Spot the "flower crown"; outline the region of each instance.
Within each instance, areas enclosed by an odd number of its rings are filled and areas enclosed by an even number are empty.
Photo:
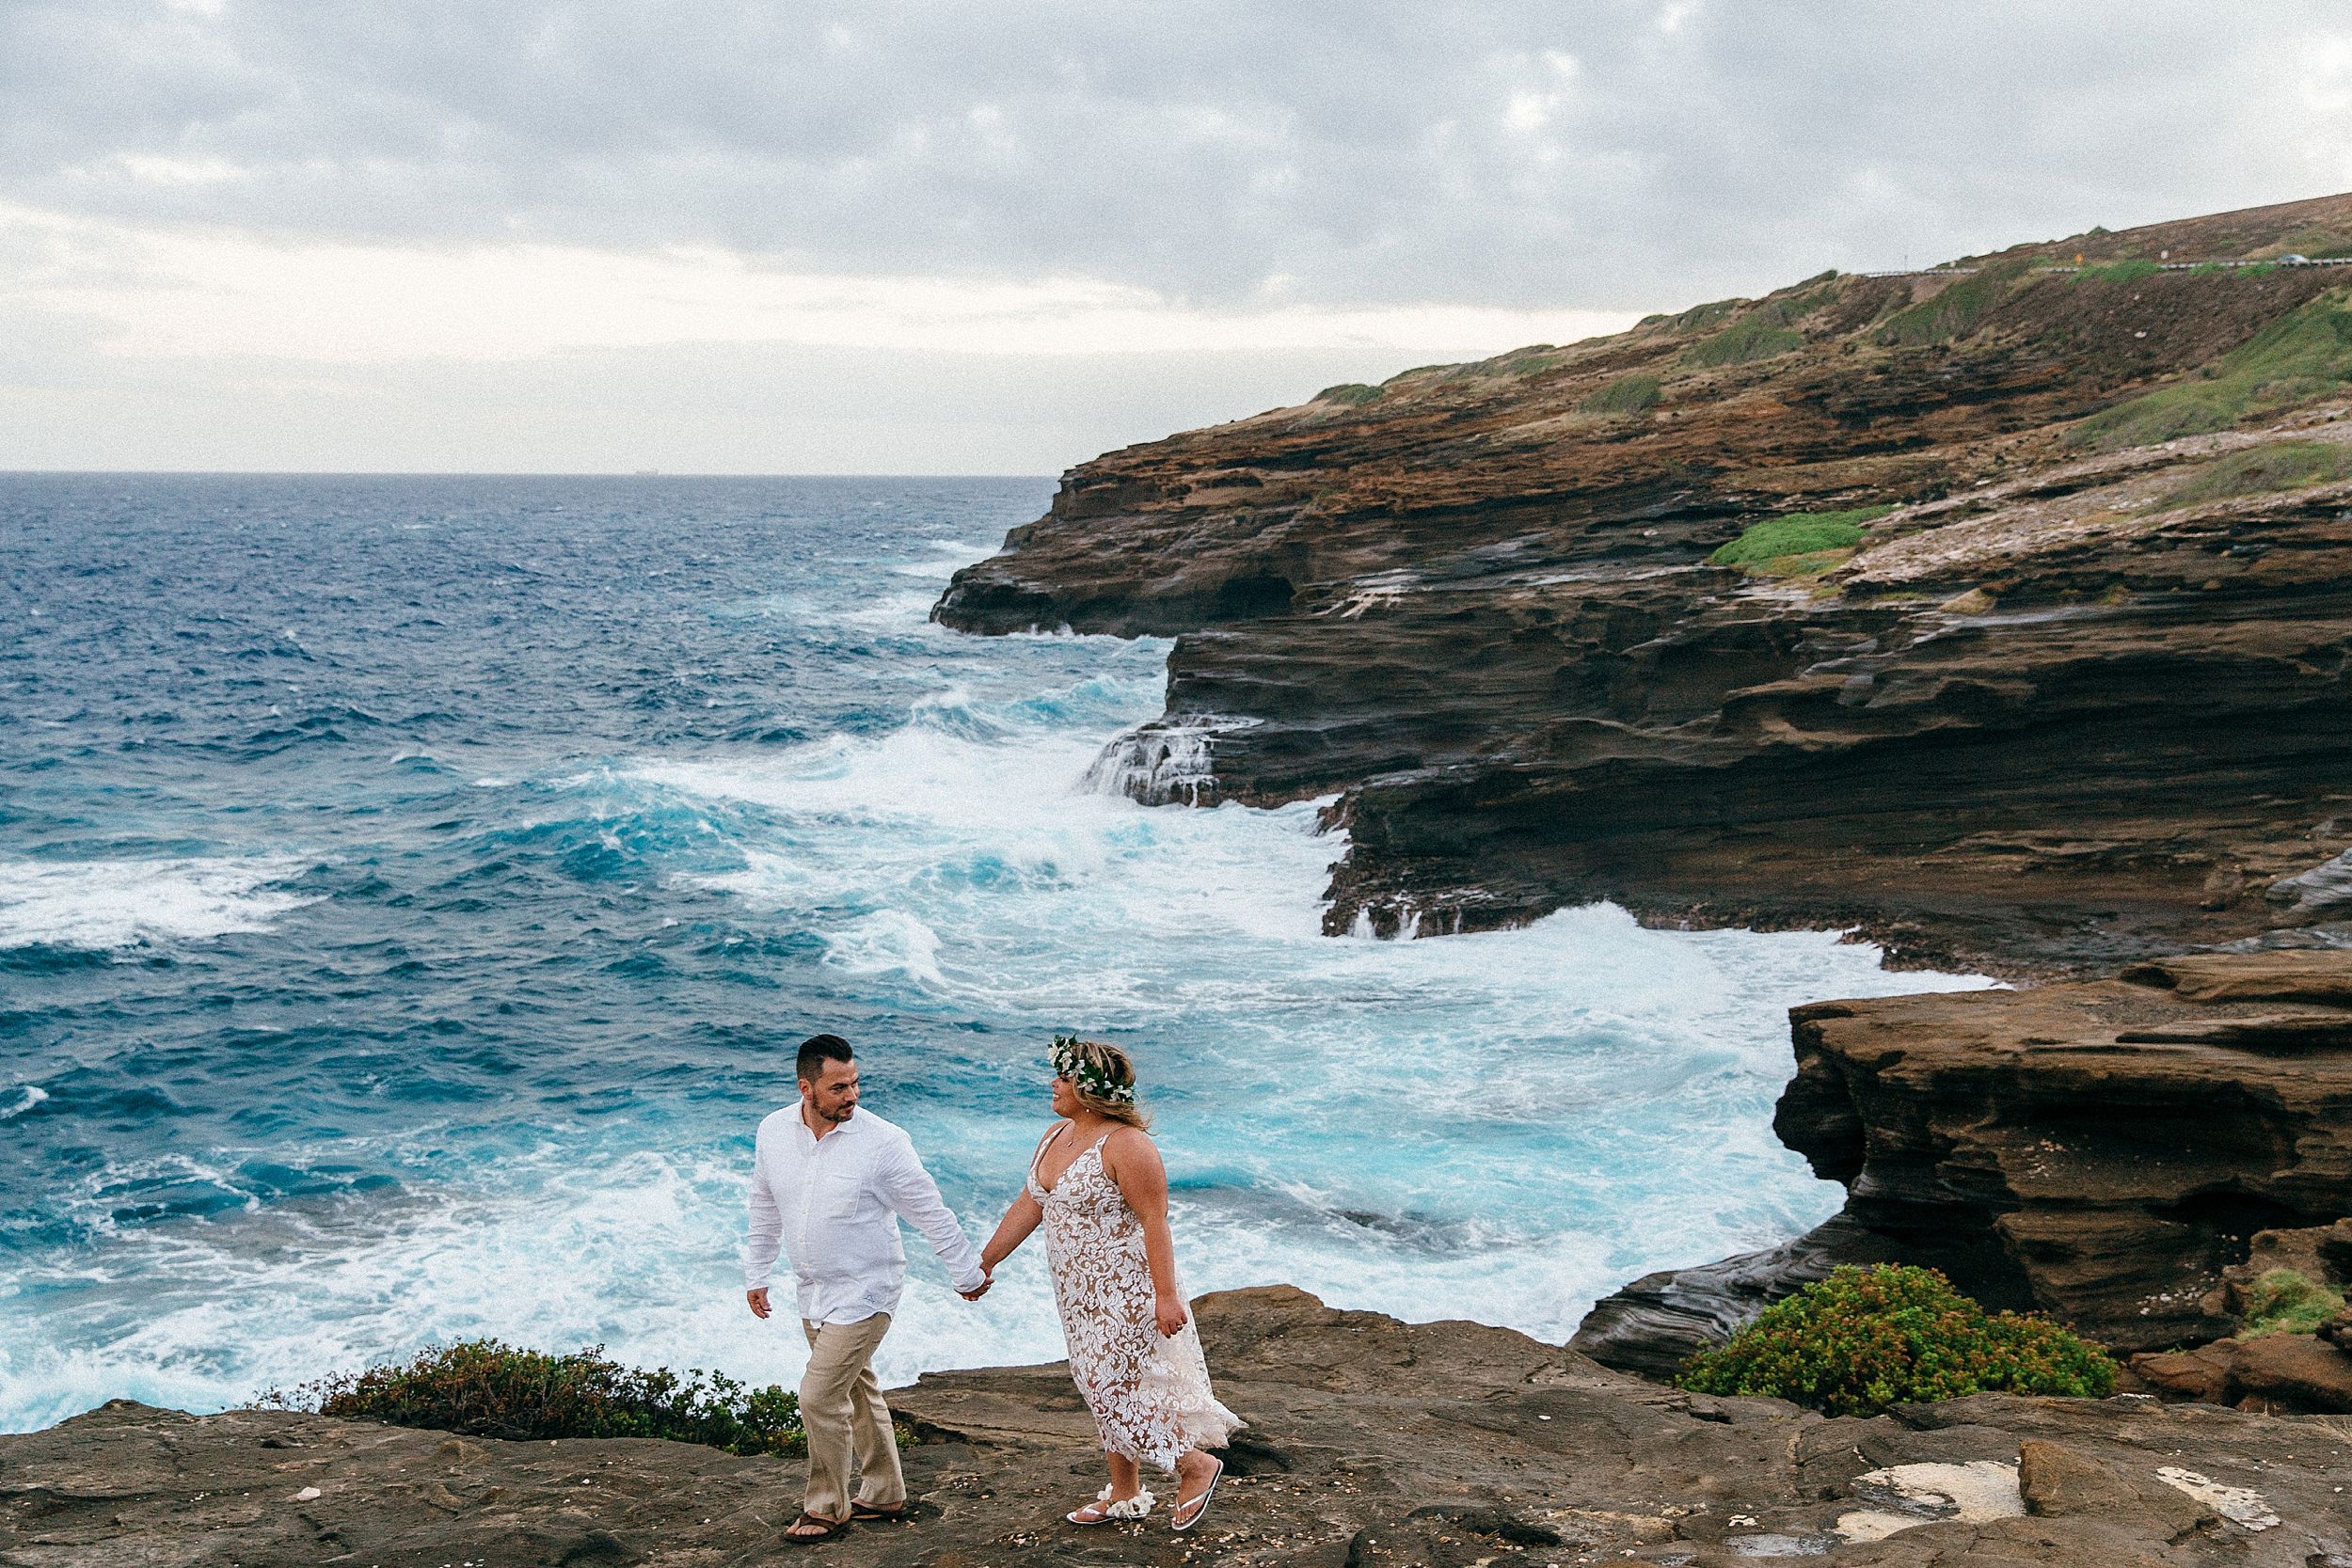
[[[1080,1053],[1081,1038],[1072,1035],[1060,1035],[1054,1037],[1051,1048],[1052,1064],[1057,1075],[1068,1080],[1087,1098],[1120,1104],[1134,1104],[1137,1098],[1133,1082],[1123,1084],[1114,1081],[1099,1067]]]

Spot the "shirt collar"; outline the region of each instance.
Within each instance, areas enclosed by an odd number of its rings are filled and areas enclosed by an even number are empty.
[[[807,1147],[815,1148],[820,1142],[808,1125],[805,1113],[805,1097],[796,1100],[791,1119],[801,1138],[804,1140]],[[861,1132],[867,1117],[863,1114],[853,1116],[847,1121],[837,1125],[826,1136],[838,1138],[847,1133]]]

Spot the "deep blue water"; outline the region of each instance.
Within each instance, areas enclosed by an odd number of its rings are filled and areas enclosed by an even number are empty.
[[[1611,908],[1568,911],[1519,932],[1401,943],[1317,937],[1317,897],[1340,843],[1314,834],[1312,808],[1149,811],[1082,783],[1103,743],[1158,710],[1166,644],[1062,636],[969,640],[925,622],[946,575],[1042,509],[1050,481],[159,477],[0,475],[0,1430],[37,1427],[117,1394],[200,1408],[464,1333],[789,1379],[799,1337],[748,1319],[733,1261],[752,1125],[791,1094],[790,1047],[819,1028],[860,1044],[871,1107],[909,1126],[976,1233],[1011,1193],[1042,1116],[1043,1041],[1064,1027],[1111,1035],[1138,1052],[1179,1194],[1179,1254],[1193,1290],[1275,1279],[1417,1319],[1467,1315],[1563,1338],[1592,1297],[1638,1272],[1778,1238],[1835,1207],[1766,1125],[1788,1062],[1783,1009],[1794,1000],[1975,982],[1878,971],[1873,951],[1820,936],[1646,933]],[[916,1284],[884,1353],[884,1374],[1058,1354],[1039,1260],[1020,1259],[982,1307],[957,1303],[917,1245]]]

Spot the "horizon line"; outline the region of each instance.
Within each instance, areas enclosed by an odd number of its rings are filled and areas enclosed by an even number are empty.
[[[0,479],[33,477],[109,478],[295,478],[660,479],[872,479],[913,480],[1059,479],[1064,471],[885,471],[865,470],[730,471],[715,470],[476,470],[471,469],[59,468],[0,468]]]

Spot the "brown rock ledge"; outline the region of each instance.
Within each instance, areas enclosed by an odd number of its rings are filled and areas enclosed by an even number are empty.
[[[2115,980],[1807,1005],[1791,1010],[1798,1069],[1774,1117],[1781,1138],[1850,1192],[1844,1212],[1821,1229],[1772,1252],[1644,1278],[1599,1304],[1574,1344],[1611,1365],[1660,1374],[1761,1307],[1837,1263],[1896,1260],[1937,1266],[1989,1306],[2042,1308],[2121,1352],[2194,1343],[2232,1333],[2224,1273],[2248,1261],[2259,1235],[2333,1237],[2314,1230],[2352,1214],[2352,952],[2205,955],[2143,963]],[[2306,1361],[2342,1360],[2337,1382],[2352,1388],[2352,1358],[2312,1340]],[[2286,1384],[2248,1371],[2230,1395]],[[2306,1367],[2296,1374],[2318,1389],[2328,1383]]]
[[[934,616],[985,633],[1043,627],[1172,636],[1167,716],[1130,739],[1106,773],[1149,800],[1277,802],[1336,792],[1350,847],[1334,873],[1329,927],[1431,933],[1511,924],[1604,896],[1666,924],[1861,927],[1905,963],[1963,963],[2001,973],[2106,972],[2134,958],[2282,932],[2300,942],[2351,914],[2352,485],[2321,458],[2352,432],[2352,349],[2340,341],[2352,268],[2055,273],[2049,262],[2263,254],[2312,228],[2352,233],[2349,196],[2010,249],[1969,273],[1811,278],[1761,299],[1707,304],[1612,338],[1406,372],[1384,383],[1106,454],[1069,472],[1050,512],[954,578]],[[1756,574],[1708,564],[1708,554],[1763,518],[1882,505],[1860,543]],[[2135,420],[2111,436],[2080,422],[2143,394],[2249,386],[2238,428]]]
[[[1202,1298],[1199,1312],[1222,1394],[1250,1419],[1206,1528],[1177,1538],[1164,1522],[1075,1532],[1057,1518],[1097,1484],[1093,1435],[1060,1366],[940,1374],[893,1397],[925,1439],[906,1458],[922,1507],[911,1524],[865,1527],[814,1552],[775,1544],[798,1496],[798,1465],[655,1441],[500,1442],[267,1411],[199,1418],[119,1402],[40,1433],[0,1438],[0,1561],[11,1568],[129,1568],[129,1564],[529,1568],[648,1563],[689,1568],[819,1561],[867,1568],[1026,1568],[1073,1563],[1294,1565],[1317,1568],[1644,1561],[1727,1568],[1769,1552],[1836,1564],[2335,1567],[2352,1564],[2343,1485],[2352,1474],[2352,1432],[2337,1424],[2127,1398],[2098,1402],[1980,1397],[1867,1420],[1825,1418],[1772,1400],[1710,1400],[1661,1388],[1505,1330],[1337,1311],[1279,1286]],[[1938,1498],[1955,1478],[1978,1499],[1963,1516]],[[2250,1525],[2184,1489],[2202,1485]]]

